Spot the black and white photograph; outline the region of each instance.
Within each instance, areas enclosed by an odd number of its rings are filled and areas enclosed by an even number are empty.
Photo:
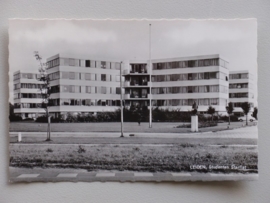
[[[67,181],[71,182],[146,181],[166,182],[171,181],[228,181],[257,180],[259,176],[258,169],[258,146],[257,35],[257,19],[207,20],[109,20],[23,19],[11,19],[9,25],[9,180],[13,183],[22,182],[54,182]]]

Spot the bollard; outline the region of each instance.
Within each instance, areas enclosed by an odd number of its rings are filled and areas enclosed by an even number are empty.
[[[18,135],[18,142],[21,142],[22,136],[21,137],[21,132],[19,132]]]

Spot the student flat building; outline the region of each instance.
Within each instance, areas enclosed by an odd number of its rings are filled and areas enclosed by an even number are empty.
[[[234,114],[238,115],[242,115],[243,113],[241,106],[244,102],[246,102],[250,103],[251,107],[251,112],[253,112],[254,102],[255,102],[254,95],[254,83],[253,85],[254,76],[246,70],[242,70],[244,71],[230,71],[229,80],[229,101],[233,104],[234,108]]]
[[[75,58],[68,56],[63,56],[58,54],[47,59],[48,66],[47,71],[50,78],[50,84],[52,92],[51,97],[51,102],[49,110],[53,116],[64,115],[68,113],[88,113],[114,111],[120,107],[120,74],[123,78],[122,88],[124,103],[125,107],[130,107],[131,105],[150,106],[150,99],[153,108],[159,107],[160,108],[177,109],[181,111],[190,111],[193,103],[197,103],[199,112],[205,112],[210,105],[214,107],[218,113],[225,113],[228,100],[228,63],[222,59],[218,55],[198,56],[181,58],[163,59],[152,60],[150,65],[148,60],[137,61],[109,61]],[[41,110],[38,106],[38,100],[27,100],[14,101],[16,108],[14,113],[21,113],[22,117],[37,117]],[[23,73],[17,72],[16,79],[14,73],[14,81],[16,81],[17,89],[29,89],[22,86],[20,78]],[[37,80],[33,79],[28,79],[32,82],[38,84]],[[120,66],[122,66],[122,73],[120,73]],[[32,103],[37,105],[28,105]]]

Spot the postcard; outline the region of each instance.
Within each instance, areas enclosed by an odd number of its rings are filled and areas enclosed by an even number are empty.
[[[113,181],[216,181],[258,180],[258,143],[257,38],[257,19],[207,20],[109,20],[23,19],[11,19],[9,27],[9,75],[10,141],[9,145],[10,153],[10,182],[47,182],[70,181],[74,182]]]

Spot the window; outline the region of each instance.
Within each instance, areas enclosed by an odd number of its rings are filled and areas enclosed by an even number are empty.
[[[189,73],[188,76],[188,80],[192,80],[192,73]]]
[[[69,66],[75,66],[75,59],[69,59]]]
[[[86,60],[85,63],[85,67],[90,67],[90,63],[91,61],[90,60]]]
[[[218,99],[214,98],[215,99],[211,98],[210,101],[210,105],[218,105]]]
[[[219,86],[217,85],[214,85],[210,86],[210,92],[219,92]]]
[[[106,94],[106,87],[101,87],[101,92],[102,94]]]
[[[142,89],[142,93],[141,91],[142,94],[142,98],[146,98],[147,96],[147,89]]]
[[[106,67],[106,62],[105,61],[101,61],[101,68],[105,69]]]
[[[53,73],[49,74],[49,76],[50,80],[55,80],[60,78],[60,73],[58,72]]]
[[[188,93],[193,93],[193,89],[192,86],[188,86]]]
[[[182,75],[182,80],[188,80],[188,74],[182,74],[181,77]]]
[[[172,93],[180,93],[180,87],[172,87]]]
[[[120,70],[120,65],[122,64],[118,63],[115,63],[115,68],[116,70]]]
[[[216,72],[210,72],[209,75],[209,79],[214,79],[218,78],[218,73]]]
[[[69,72],[62,72],[62,79],[68,79],[69,77]]]
[[[116,87],[116,94],[121,94],[121,89],[118,87]]]
[[[198,73],[198,79],[200,80],[204,79],[204,73]]]
[[[192,80],[197,80],[198,78],[198,74],[196,73],[192,73]]]
[[[116,76],[116,82],[120,82],[120,76]]]
[[[85,80],[91,80],[91,74],[89,73],[85,73]]]
[[[209,72],[205,72],[204,75],[204,79],[209,79]]]
[[[106,81],[106,74],[101,74],[101,81]]]
[[[69,79],[70,79],[74,80],[75,78],[75,72],[69,72]]]

